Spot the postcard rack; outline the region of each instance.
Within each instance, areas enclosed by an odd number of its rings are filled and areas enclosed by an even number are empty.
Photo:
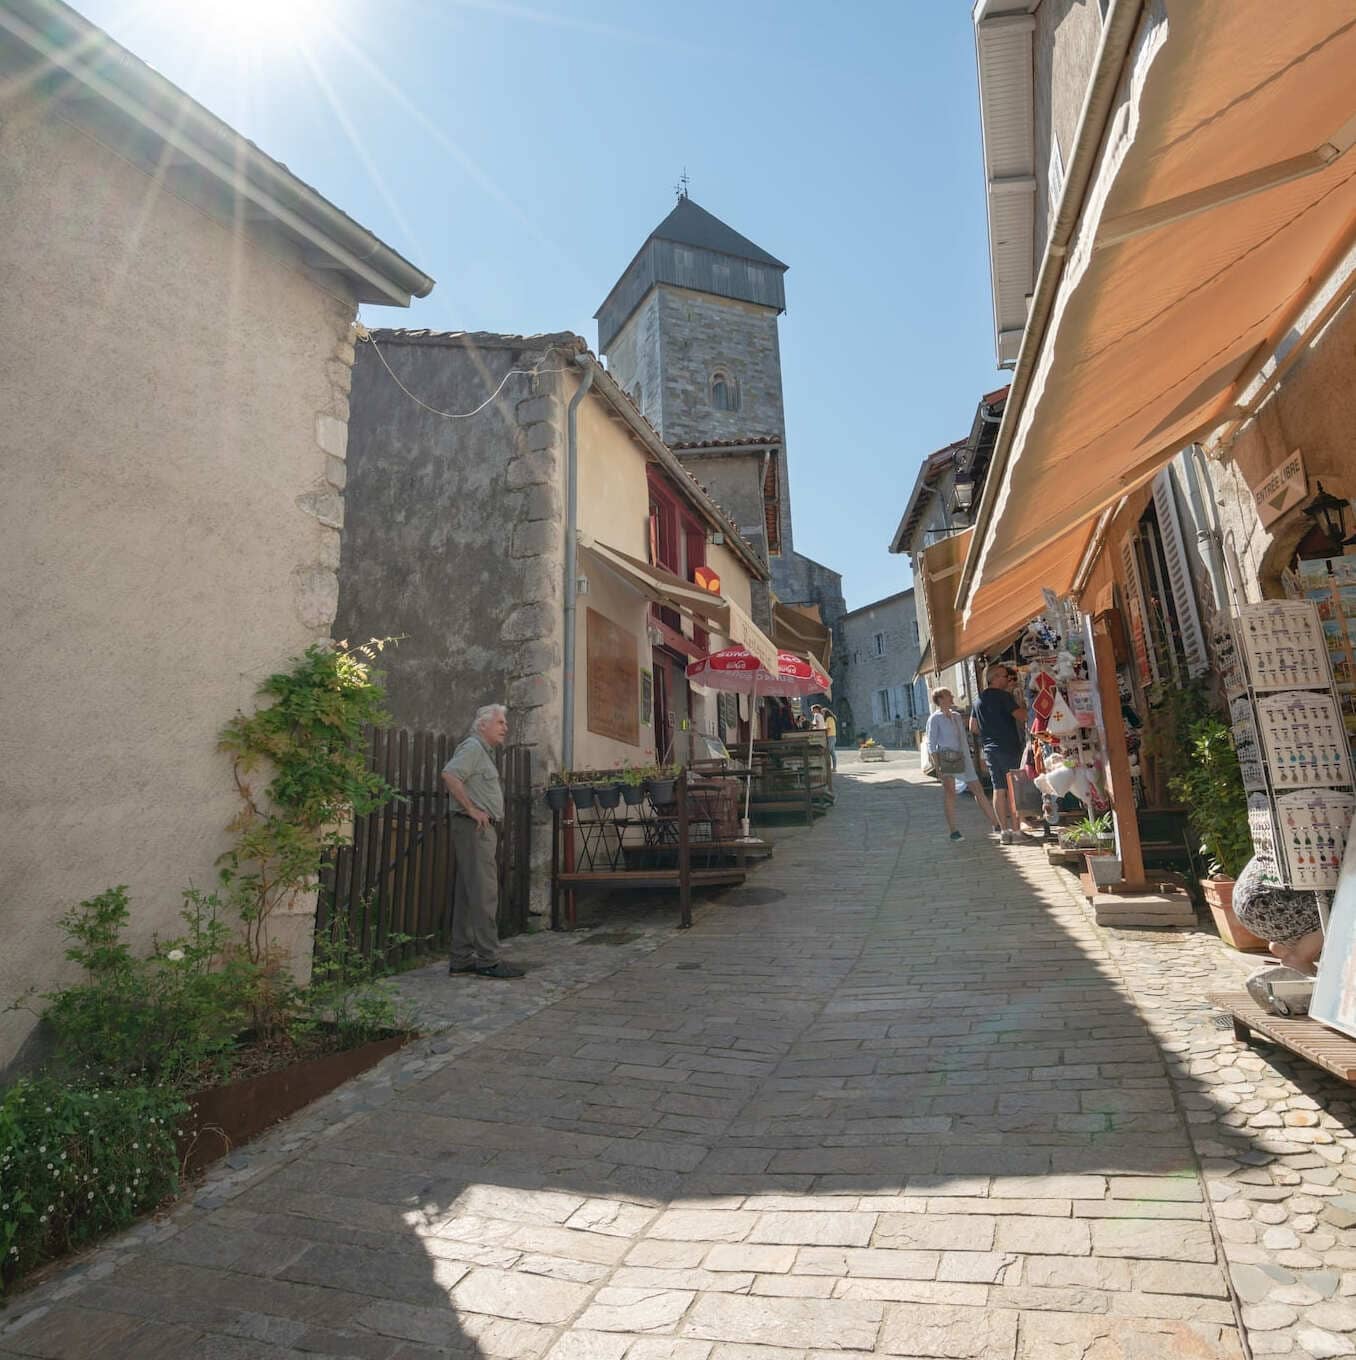
[[[1234,738],[1246,791],[1254,850],[1270,883],[1297,889],[1330,891],[1336,886],[1356,803],[1351,757],[1319,611],[1312,602],[1291,600],[1245,604],[1216,633],[1216,659],[1228,698]]]

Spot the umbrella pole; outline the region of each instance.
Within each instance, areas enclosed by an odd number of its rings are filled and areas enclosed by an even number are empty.
[[[757,672],[755,672],[750,708],[750,734],[747,761],[748,775],[745,781],[745,802],[744,815],[741,822],[741,839],[746,842],[753,840],[751,833],[750,811],[752,779],[752,763],[754,739],[756,728],[756,706],[758,690]]]

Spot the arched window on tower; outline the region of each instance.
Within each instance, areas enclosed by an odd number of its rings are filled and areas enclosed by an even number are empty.
[[[737,379],[723,370],[717,370],[712,374],[710,386],[712,408],[719,411],[737,411],[739,407],[739,392]]]

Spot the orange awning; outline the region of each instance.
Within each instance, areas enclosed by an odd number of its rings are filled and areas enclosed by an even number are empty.
[[[1018,630],[1043,609],[1039,583],[1030,588],[1033,596],[1028,607],[1026,578],[1010,583],[1015,595],[1013,609],[1024,610],[1015,623],[1009,622],[1005,612],[995,620],[983,615],[964,622],[955,598],[963,564],[970,550],[974,531],[969,529],[940,540],[919,553],[916,562],[916,586],[920,588],[928,618],[931,673],[937,673],[977,653],[1001,650]]]
[[[1069,593],[1096,514],[1148,479],[1184,445],[1229,418],[1257,372],[1356,241],[1356,81],[1356,14],[1349,0],[1312,0],[1280,7],[1271,0],[1230,0],[1229,5],[1163,0],[1146,10],[1120,79],[1120,92],[1047,315],[1026,338],[977,521],[975,548],[962,576],[966,637],[1014,629],[1039,607],[1040,586]]]

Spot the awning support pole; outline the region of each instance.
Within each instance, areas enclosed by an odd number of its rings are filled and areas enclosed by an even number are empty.
[[[1092,624],[1095,669],[1105,738],[1108,776],[1122,864],[1122,882],[1125,890],[1141,893],[1147,887],[1126,742],[1126,736],[1108,613],[1104,612],[1094,616]]]

